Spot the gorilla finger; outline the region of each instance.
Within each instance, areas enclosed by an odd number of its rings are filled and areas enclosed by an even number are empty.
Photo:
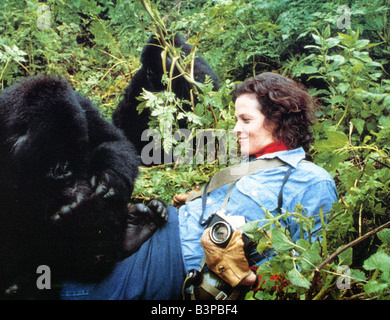
[[[139,203],[135,204],[131,204],[128,209],[128,213],[132,215],[149,215],[153,214],[149,208],[143,204],[142,203]]]
[[[13,284],[5,290],[5,295],[7,295],[7,296],[16,294],[20,289],[18,285],[19,284]]]
[[[78,192],[76,195],[76,201],[70,205],[71,207],[72,208],[73,208],[81,203],[85,200],[89,198],[88,197],[84,192]]]
[[[61,221],[63,215],[65,215],[69,214],[72,210],[70,206],[65,206],[63,207],[51,217],[51,221],[55,223],[57,223]]]
[[[166,205],[162,202],[158,200],[155,199],[148,203],[149,210],[150,209],[154,214],[152,218],[155,222],[155,223],[160,224],[165,223],[168,219],[168,211]]]
[[[56,223],[60,222],[64,215],[65,216],[71,214],[73,210],[77,208],[79,206],[79,202],[73,202],[72,204],[61,207],[61,209],[52,216],[51,219],[52,222]]]
[[[95,195],[100,196],[105,195],[108,191],[108,187],[104,184],[99,184],[95,191]]]
[[[114,197],[116,194],[115,190],[113,189],[115,188],[110,188],[108,191],[103,197],[106,198]]]
[[[57,223],[60,222],[61,218],[60,214],[58,213],[55,214],[50,218],[53,223]]]
[[[161,219],[166,222],[168,219],[168,212],[167,208],[163,205],[161,205],[156,208],[155,216],[156,214],[159,220],[161,220]]]
[[[97,178],[94,174],[94,177],[93,175],[90,181],[91,186],[94,187],[97,185]]]
[[[154,199],[147,204],[147,205],[151,210],[160,214],[161,213],[166,209],[166,205],[162,202],[158,200]]]
[[[169,217],[168,211],[166,208],[163,213],[162,212],[161,216],[165,222],[167,222]]]
[[[144,205],[140,203],[136,204],[131,204],[128,209],[128,211],[127,222],[134,225],[138,225],[139,224],[144,225],[150,223],[153,213],[151,210]]]

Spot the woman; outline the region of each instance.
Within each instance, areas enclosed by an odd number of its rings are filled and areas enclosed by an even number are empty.
[[[304,211],[310,216],[319,215],[321,207],[324,213],[331,210],[332,204],[337,201],[337,193],[333,179],[326,171],[314,164],[303,160],[313,138],[310,128],[314,121],[314,102],[310,95],[294,81],[274,73],[264,73],[256,77],[247,80],[236,88],[234,95],[236,123],[234,130],[237,133],[242,153],[249,155],[253,159],[270,159],[277,158],[283,161],[286,165],[260,171],[249,176],[245,176],[235,183],[230,193],[230,198],[226,208],[226,215],[244,216],[247,222],[264,219],[264,208],[274,215],[281,210],[293,212],[297,204],[301,204]],[[203,249],[199,244],[204,228],[199,223],[201,208],[201,199],[195,199],[179,209],[179,216],[183,255],[187,270],[199,268],[203,254]],[[219,210],[229,187],[228,184],[210,193],[207,199],[207,204],[203,218],[205,220],[211,215]],[[295,221],[288,219],[286,224],[289,228],[292,239],[296,241],[300,235],[299,227]],[[251,284],[256,279],[251,273],[247,280],[242,283]],[[280,209],[279,204],[281,195],[283,200]],[[319,225],[319,217],[314,221]],[[282,180],[287,179],[284,185]]]
[[[120,263],[112,275],[102,284],[95,285],[89,290],[85,290],[85,298],[94,299],[180,299],[180,288],[185,273],[192,269],[200,269],[204,252],[201,241],[207,219],[220,210],[229,191],[229,199],[224,210],[228,216],[244,216],[247,222],[264,219],[265,209],[275,215],[286,210],[293,212],[297,204],[301,204],[308,216],[319,215],[321,207],[324,212],[331,210],[332,204],[337,201],[337,193],[333,179],[326,171],[312,163],[303,160],[313,138],[310,128],[314,121],[314,103],[309,94],[295,82],[285,77],[272,73],[264,73],[256,77],[249,79],[237,87],[234,95],[236,123],[234,130],[238,136],[242,153],[247,155],[252,159],[279,159],[284,164],[269,169],[265,169],[253,174],[244,176],[232,185],[227,184],[210,192],[204,200],[206,205],[204,212],[202,206],[202,198],[197,198],[180,207],[177,216],[175,208],[169,206],[169,222],[160,229],[134,254]],[[255,274],[245,269],[235,284],[251,286],[257,281]],[[291,219],[287,219],[286,224],[294,241],[300,237],[299,225]],[[180,226],[177,231],[177,218]],[[318,225],[320,219],[314,219]],[[74,290],[78,286],[67,288]]]

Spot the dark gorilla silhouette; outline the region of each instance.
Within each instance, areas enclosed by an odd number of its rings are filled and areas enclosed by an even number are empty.
[[[37,266],[44,265],[50,266],[53,283],[69,279],[84,281],[96,281],[109,273],[118,260],[134,252],[166,219],[166,210],[160,203],[154,202],[147,206],[133,204],[129,213],[128,206],[138,172],[139,159],[133,146],[117,128],[102,118],[91,102],[74,91],[64,79],[52,76],[38,76],[28,78],[2,91],[0,95],[0,297],[28,297],[36,295]]]
[[[137,107],[140,102],[137,98],[141,95],[143,88],[152,92],[160,92],[167,89],[161,82],[163,74],[163,67],[161,54],[162,50],[158,37],[151,36],[144,47],[140,59],[142,66],[133,77],[125,91],[124,95],[113,115],[113,122],[118,128],[122,129],[126,136],[134,145],[139,155],[143,147],[149,142],[141,141],[142,132],[147,129],[150,115],[150,111],[146,109],[140,114],[138,114]],[[210,77],[214,86],[214,90],[218,90],[219,84],[217,76],[212,69],[201,56],[197,55],[194,61],[194,77],[196,81],[204,83],[206,79],[206,75]],[[176,95],[180,99],[190,100],[190,95],[191,85],[186,81],[184,76],[176,77],[172,82],[172,90]],[[187,57],[192,50],[192,46],[186,43],[186,39],[177,33],[174,37],[174,43],[175,47],[180,48]],[[171,60],[167,57],[166,66],[168,71],[171,67]],[[174,76],[180,75],[178,71],[175,67]],[[188,106],[186,111],[190,111],[190,106]],[[181,127],[186,124],[179,123]]]

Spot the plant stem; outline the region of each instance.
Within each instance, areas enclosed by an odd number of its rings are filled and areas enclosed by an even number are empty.
[[[390,227],[390,221],[388,221],[388,222],[369,232],[337,250],[331,255],[322,262],[316,269],[313,275],[311,288],[309,290],[309,294],[314,288],[320,274],[321,269],[326,265],[330,263],[341,253],[350,248],[354,246],[373,235],[385,228]]]
[[[154,23],[158,33],[160,37],[161,44],[166,48],[167,48],[168,54],[172,60],[175,58],[175,51],[174,46],[168,44],[165,40],[165,35],[168,33],[165,26],[163,21],[159,15],[154,12],[152,8],[149,0],[141,0],[142,4]],[[196,91],[198,87],[196,83],[192,77],[186,72],[185,72],[184,68],[179,61],[179,60],[176,56],[176,61],[175,65],[184,78],[193,86]]]
[[[324,217],[323,209],[321,206],[320,211],[320,217],[322,229],[323,243],[323,249],[324,255],[326,258],[328,254],[327,245],[327,240],[326,229],[326,225]]]

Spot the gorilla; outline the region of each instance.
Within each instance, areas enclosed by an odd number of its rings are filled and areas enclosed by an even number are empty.
[[[148,142],[141,141],[141,137],[144,130],[148,129],[148,125],[150,114],[149,110],[145,110],[140,114],[138,114],[137,107],[140,102],[137,98],[141,95],[143,89],[153,92],[159,92],[166,90],[166,86],[162,83],[163,67],[161,55],[162,51],[161,45],[159,39],[152,35],[147,42],[143,49],[140,59],[142,66],[133,77],[128,86],[112,117],[114,125],[123,130],[126,136],[134,145],[139,155],[143,148]],[[197,55],[194,61],[194,77],[197,82],[204,83],[207,75],[211,78],[214,90],[219,90],[218,76],[201,56]],[[179,71],[175,68],[174,75],[175,79],[172,82],[172,90],[176,95],[180,99],[190,100],[191,85],[185,79],[183,76],[179,76]],[[186,43],[186,39],[177,33],[173,38],[175,47],[180,48],[187,57],[192,50],[192,46]],[[166,69],[170,70],[172,61],[167,57],[166,65]],[[190,106],[188,106],[186,111],[191,111]],[[181,128],[184,124],[180,123]]]
[[[136,251],[140,246],[167,218],[165,209],[160,202],[154,201],[146,206],[139,204],[128,206],[138,172],[139,157],[133,147],[120,130],[104,119],[90,101],[74,91],[65,79],[53,76],[34,76],[25,79],[3,90],[0,94],[0,298],[22,298],[39,295],[36,285],[38,266],[45,265],[50,268],[53,283],[69,280],[82,281],[97,281],[109,273],[118,261]]]

